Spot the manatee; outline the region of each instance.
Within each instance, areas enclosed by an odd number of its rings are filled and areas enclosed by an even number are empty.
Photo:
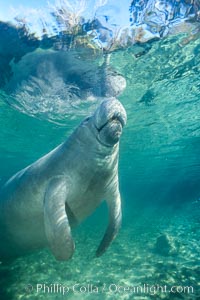
[[[75,107],[82,101],[89,104],[91,100],[95,102],[106,98],[117,98],[123,92],[126,87],[126,79],[111,66],[109,61],[110,55],[105,56],[102,65],[97,64],[98,59],[87,58],[87,65],[85,59],[81,59],[79,51],[75,49],[68,52],[47,50],[45,51],[34,51],[23,56],[21,60],[16,63],[10,63],[9,67],[11,74],[4,85],[3,88],[8,97],[9,104],[19,110],[29,114],[37,116],[43,119],[47,119],[61,124],[65,118],[66,114],[70,115],[74,113],[73,107]],[[0,80],[1,82],[1,73]],[[1,71],[1,63],[0,68]]]
[[[109,211],[109,222],[103,238],[96,252],[96,256],[102,255],[115,237],[120,227],[122,213],[118,177],[119,140],[126,121],[126,113],[121,103],[116,98],[104,100],[90,117],[84,119],[67,140],[50,152],[9,179],[2,188],[0,196],[0,238],[1,242],[0,255],[1,260],[23,255],[41,248],[49,248],[56,259],[63,261],[70,259],[75,249],[72,233],[72,228],[78,225],[93,212],[104,199],[107,203]]]

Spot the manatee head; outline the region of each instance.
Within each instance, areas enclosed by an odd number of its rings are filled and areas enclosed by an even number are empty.
[[[119,140],[122,133],[122,130],[126,123],[127,118],[125,109],[122,105],[118,100],[113,98],[113,99],[104,100],[99,107],[98,107],[93,116],[93,121],[96,131],[96,137],[98,141],[102,144],[106,146],[114,146]]]

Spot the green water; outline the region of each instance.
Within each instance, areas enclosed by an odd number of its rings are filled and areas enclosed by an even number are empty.
[[[0,300],[19,299],[200,299],[200,247],[199,243],[200,233],[199,213],[200,203],[200,192],[199,185],[200,171],[199,152],[200,146],[199,105],[200,90],[199,79],[200,57],[199,51],[200,47],[199,40],[195,39],[183,46],[185,35],[171,37],[152,43],[148,53],[136,58],[135,53],[141,50],[135,47],[112,53],[110,65],[127,79],[127,88],[119,98],[127,111],[128,122],[120,142],[120,160],[119,170],[123,212],[123,223],[121,231],[112,245],[102,257],[95,259],[94,254],[105,228],[107,220],[107,210],[103,204],[93,215],[76,229],[73,234],[76,245],[75,255],[70,262],[58,263],[47,249],[18,259],[7,266],[0,266]],[[0,103],[0,179],[1,185],[12,175],[49,151],[65,140],[88,112],[84,106],[77,107],[62,126],[48,121],[23,114],[5,103],[3,97]],[[157,238],[163,234],[170,242],[171,251],[167,252],[156,248]],[[143,287],[142,291],[134,292],[137,286]],[[180,288],[170,293],[170,288],[176,286]],[[65,295],[61,294],[65,286]],[[167,286],[167,292],[163,289]]]

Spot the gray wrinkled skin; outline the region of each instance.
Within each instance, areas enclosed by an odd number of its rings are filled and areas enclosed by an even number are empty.
[[[116,99],[104,100],[92,116],[84,120],[67,140],[52,151],[15,175],[6,183],[1,192],[0,199],[0,237],[1,241],[0,256],[1,260],[21,255],[39,248],[49,247],[57,260],[68,260],[74,253],[74,244],[71,231],[71,227],[75,226],[92,213],[105,198],[109,208],[109,223],[104,236],[97,250],[96,255],[101,256],[115,237],[119,229],[121,221],[121,205],[118,181],[118,162],[119,140],[126,121],[126,113],[120,102]]]

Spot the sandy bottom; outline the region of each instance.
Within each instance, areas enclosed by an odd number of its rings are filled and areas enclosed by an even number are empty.
[[[49,251],[45,250],[18,259],[8,266],[0,266],[0,299],[6,300],[31,299],[102,299],[188,299],[200,299],[200,232],[199,203],[189,207],[171,212],[149,211],[142,215],[137,214],[133,216],[133,220],[129,217],[124,224],[116,240],[104,255],[99,258],[95,258],[94,254],[103,233],[103,227],[99,224],[91,227],[89,223],[82,226],[73,234],[76,242],[76,252],[71,261],[63,263],[55,261]],[[157,246],[157,238],[163,234],[169,238],[169,251],[162,250],[166,245]]]

